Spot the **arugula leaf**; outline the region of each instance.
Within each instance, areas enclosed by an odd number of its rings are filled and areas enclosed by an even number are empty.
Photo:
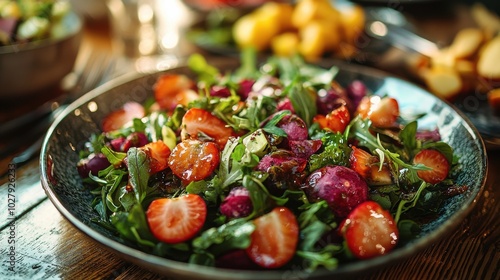
[[[181,128],[180,127],[182,122],[182,119],[187,110],[185,107],[181,106],[177,106],[174,110],[171,116],[168,120],[167,122],[167,126],[171,128],[174,131],[176,131]]]
[[[424,143],[422,147],[424,149],[435,149],[443,153],[443,154],[451,165],[454,161],[454,155],[453,150],[450,145],[444,142],[440,141],[436,142]]]
[[[196,53],[190,56],[187,63],[191,70],[195,72],[198,76],[198,80],[210,85],[215,84],[216,78],[219,74],[219,70],[216,68],[208,64],[204,56],[200,54]]]
[[[143,119],[138,118],[134,118],[132,121],[132,130],[135,132],[140,132],[144,133],[146,129],[146,124],[141,120]]]
[[[287,135],[285,131],[277,126],[278,123],[286,116],[291,114],[292,113],[288,110],[285,110],[278,112],[272,116],[272,118],[267,122],[266,123],[262,129],[266,132],[272,134],[282,137],[287,137]]]
[[[135,204],[130,210],[129,212],[122,211],[114,213],[111,217],[111,223],[116,229],[122,237],[128,240],[147,247],[154,247],[157,241],[152,235],[149,229],[146,219],[145,213],[140,204]]]
[[[114,179],[110,181],[110,185],[109,183],[106,189],[105,187],[106,192],[105,197],[105,202],[108,209],[113,213],[119,211],[122,205],[119,201],[115,201],[115,192],[120,188],[125,187],[125,185],[122,181],[122,178],[127,175],[126,174],[125,172],[119,172],[117,175],[115,171]]]
[[[411,240],[417,238],[421,231],[421,227],[415,222],[411,220],[400,220],[398,224],[398,228],[400,236],[400,239],[405,240]]]
[[[211,228],[205,231],[198,237],[193,240],[192,244],[195,251],[208,252],[215,256],[217,256],[223,253],[236,249],[245,249],[251,244],[250,236],[255,229],[254,223],[245,218],[232,220],[218,227]]]
[[[203,196],[204,200],[210,205],[217,205],[219,202],[219,197],[222,193],[220,187],[221,184],[216,175],[212,180],[208,181],[203,180],[190,182],[185,188],[187,193],[196,194]]]
[[[424,181],[422,181],[422,182],[416,193],[413,194],[410,198],[406,199],[401,199],[400,203],[399,204],[395,216],[394,214],[394,219],[397,224],[402,214],[403,213],[414,207],[417,203],[419,199],[421,194],[424,190],[424,189],[428,187],[429,184]]]
[[[321,152],[316,154],[311,155],[308,163],[309,165],[309,171],[313,171],[318,169],[327,165],[336,165],[349,166],[349,156],[351,153],[351,149],[348,144],[347,140],[343,134],[338,133],[326,132],[321,139],[323,144],[323,148]]]
[[[335,218],[329,207],[327,202],[325,200],[321,200],[311,204],[308,203],[298,208],[303,212],[298,216],[298,220],[300,228],[304,228],[316,221],[319,220],[332,227],[336,226],[334,222]]]
[[[126,184],[125,184],[121,186],[116,194],[118,200],[122,207],[124,211],[130,211],[130,210],[136,202],[134,194],[128,190]]]
[[[169,118],[165,112],[153,112],[144,120],[145,128],[145,132],[148,137],[152,142],[157,142],[155,141],[162,140],[171,150],[175,147],[177,139],[175,133],[171,127],[169,127],[169,121],[171,125],[174,121],[169,119]]]
[[[238,69],[235,74],[235,76],[241,79],[244,78],[257,78],[259,74],[257,66],[257,50],[254,48],[244,48],[240,53],[241,66]]]
[[[335,218],[326,201],[322,200],[312,204],[307,203],[298,208],[301,212],[297,218],[301,232],[301,242],[299,243],[298,250],[305,252],[316,252],[318,247],[324,247],[320,243],[325,234],[332,231],[336,227]]]
[[[196,252],[191,255],[188,262],[191,264],[194,264],[199,265],[212,267],[215,266],[215,257],[211,254],[206,252],[202,252],[200,253]]]
[[[89,141],[90,146],[88,147],[88,151],[84,150],[83,149],[80,153],[80,158],[84,158],[88,156],[88,155],[92,153],[96,153],[100,152],[102,148],[106,145],[105,142],[105,136],[102,132],[101,134],[94,134],[90,136]]]
[[[303,87],[302,83],[301,83],[296,79],[289,87],[285,89],[294,109],[296,113],[306,124],[309,127],[312,123],[313,118],[317,115],[316,98],[316,94]]]
[[[154,254],[159,256],[172,258],[172,259],[180,261],[188,261],[189,257],[191,254],[190,249],[191,251],[191,247],[185,242],[173,244],[167,244],[162,242],[158,242],[160,243],[157,243],[152,252]]]
[[[230,138],[227,143],[222,152],[221,157],[219,169],[217,175],[220,180],[221,184],[221,188],[224,190],[229,186],[237,182],[242,180],[243,176],[243,171],[238,161],[232,158],[233,152],[239,144],[239,138]]]
[[[130,176],[130,184],[134,191],[137,202],[140,203],[145,199],[147,195],[148,181],[150,176],[149,173],[149,161],[146,154],[143,150],[133,147],[128,150],[127,154],[128,164],[128,169]]]
[[[409,156],[409,159],[413,157],[417,148],[417,138],[416,140],[417,127],[418,125],[416,121],[414,121],[409,123],[400,131],[399,136],[400,140]]]
[[[262,182],[268,177],[264,174],[261,174],[257,177],[250,175],[244,175],[243,180],[243,186],[249,190],[249,191],[253,206],[253,213],[248,217],[253,217],[260,216],[266,213],[275,205],[283,205],[288,202],[288,198],[282,198],[271,195],[267,189]]]
[[[338,259],[332,256],[336,254],[342,250],[342,245],[329,244],[324,247],[319,251],[315,252],[309,251],[305,251],[297,250],[296,255],[304,259],[304,270],[311,272],[315,270],[319,267],[324,267],[329,270],[332,270],[338,267],[339,262]]]
[[[113,150],[107,146],[103,146],[101,150],[101,153],[105,155],[108,160],[113,166],[117,166],[121,165],[123,161],[127,156],[127,154],[125,153],[117,152]]]
[[[305,77],[304,82],[306,87],[312,86],[311,87],[328,89],[331,85],[339,71],[338,67],[334,66],[329,69],[327,69],[310,64],[306,64],[300,68],[302,77]]]
[[[250,98],[246,100],[246,108],[238,115],[232,117],[236,128],[244,130],[254,131],[260,128],[260,124],[272,113],[274,113],[277,105],[275,100],[267,96],[259,95],[254,98]]]
[[[99,171],[98,177],[89,173],[89,178],[96,183],[100,185],[100,187],[92,192],[96,195],[100,195],[100,201],[94,204],[96,205],[101,204],[99,209],[97,209],[100,214],[102,220],[107,222],[108,212],[108,208],[112,213],[118,211],[121,207],[121,203],[115,199],[116,196],[115,191],[121,187],[125,184],[127,176],[127,172],[121,169],[116,169],[112,166],[110,166],[103,170]]]
[[[201,181],[193,181],[189,183],[186,187],[186,192],[190,194],[201,194],[207,190],[209,189],[208,182],[204,180],[199,180]]]

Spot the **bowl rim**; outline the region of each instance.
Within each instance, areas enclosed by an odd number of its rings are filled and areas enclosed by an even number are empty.
[[[63,24],[69,27],[64,34],[64,35],[54,38],[51,37],[38,40],[31,41],[26,43],[18,43],[0,46],[0,55],[15,54],[21,52],[34,50],[43,48],[47,46],[59,44],[57,43],[68,40],[76,35],[80,34],[83,29],[83,18],[71,9],[68,13],[61,18],[61,21],[67,21],[72,23],[70,24]]]
[[[47,152],[49,140],[56,130],[58,125],[70,113],[99,96],[106,93],[115,88],[161,72],[168,72],[187,67],[185,63],[181,63],[170,69],[145,73],[131,72],[116,78],[89,92],[71,104],[62,112],[49,129],[43,142],[40,159],[41,183],[48,197],[63,216],[79,230],[109,250],[119,254],[121,258],[163,274],[167,272],[193,277],[193,270],[197,271],[196,279],[241,279],[282,279],[287,270],[270,271],[264,270],[245,270],[209,267],[181,262],[150,254],[107,237],[103,234],[84,223],[70,212],[58,199],[56,192],[51,188],[46,175],[51,171],[47,169]],[[340,70],[354,71],[366,75],[381,79],[392,78],[411,86],[419,88],[440,102],[448,106],[452,111],[460,116],[467,129],[477,142],[478,148],[481,153],[481,169],[484,173],[475,194],[471,195],[457,210],[436,229],[426,233],[425,236],[412,241],[404,247],[398,248],[388,254],[371,259],[347,264],[331,270],[321,268],[307,275],[308,278],[314,279],[329,276],[350,276],[374,270],[388,264],[395,264],[421,251],[451,232],[472,210],[475,206],[484,189],[488,172],[488,159],[485,144],[478,131],[467,117],[451,103],[434,95],[417,85],[380,70],[364,66],[348,64],[344,62],[336,62]],[[218,58],[219,61],[234,60],[234,58]],[[303,271],[298,273],[307,273]]]

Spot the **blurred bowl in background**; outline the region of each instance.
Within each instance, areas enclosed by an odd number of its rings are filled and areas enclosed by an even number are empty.
[[[196,10],[205,12],[207,11],[214,10],[222,8],[227,8],[229,7],[243,9],[248,9],[255,8],[269,1],[270,0],[183,0],[184,4]],[[276,2],[283,2],[283,0],[273,0]]]
[[[83,31],[81,17],[74,12],[70,12],[62,19],[61,24],[57,37],[18,44],[0,46],[0,100],[10,100],[35,94],[44,90],[58,85],[66,75],[72,71],[78,53]]]
[[[79,14],[89,20],[99,20],[104,19],[108,16],[108,12],[106,4],[106,0],[84,0],[86,1],[78,0],[70,0],[70,2],[77,14]]]

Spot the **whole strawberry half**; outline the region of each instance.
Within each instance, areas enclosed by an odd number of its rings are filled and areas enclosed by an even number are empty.
[[[183,181],[188,182],[203,180],[212,174],[218,166],[220,162],[220,154],[218,146],[213,142],[205,142],[194,139],[188,139],[181,142],[175,146],[168,159],[168,165],[176,176],[180,177]]]
[[[417,171],[418,176],[424,181],[432,184],[436,184],[442,181],[447,178],[450,168],[450,164],[447,159],[445,155],[437,150],[429,149],[424,149],[417,153],[414,158],[413,161],[414,164],[422,164],[431,169],[428,170],[421,170]]]
[[[131,121],[135,118],[141,118],[145,116],[145,112],[144,107],[140,104],[136,102],[128,102],[121,108],[110,113],[103,118],[102,125],[103,132],[108,132],[122,128],[126,124]]]
[[[277,268],[281,267],[290,261],[295,254],[297,245],[299,238],[299,227],[295,216],[287,207],[276,207],[270,212],[255,219],[254,223],[256,227],[251,236],[251,244],[246,251],[251,260],[260,266],[266,268]]]
[[[398,101],[391,97],[366,96],[361,101],[357,109],[357,113],[363,118],[369,118],[372,123],[375,127],[384,128],[389,128],[394,126],[400,114],[399,105]]]
[[[222,150],[230,137],[235,135],[233,129],[227,126],[225,122],[218,118],[208,111],[198,108],[191,108],[184,114],[182,121],[182,129],[181,136],[183,140],[188,139],[193,139],[208,138],[203,140],[212,141],[218,144],[220,149]]]
[[[383,209],[379,204],[373,201],[366,201],[355,208],[348,216],[341,225],[340,230],[345,239],[347,246],[352,254],[359,259],[367,259],[386,254],[392,250],[398,244],[399,234],[397,225],[392,216],[388,211]]]
[[[171,153],[170,148],[161,140],[149,143],[139,148],[145,151],[148,156],[150,164],[150,174],[153,174],[165,169],[168,167],[168,160]]]
[[[194,237],[204,225],[207,214],[207,209],[205,201],[199,195],[193,194],[186,195],[174,198],[162,198],[154,200],[149,206],[146,212],[147,221],[153,235],[159,240],[166,243],[178,243],[186,241]]]

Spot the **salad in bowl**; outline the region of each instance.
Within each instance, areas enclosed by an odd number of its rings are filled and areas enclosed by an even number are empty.
[[[484,146],[476,130],[451,106],[413,85],[370,69],[338,63],[309,64],[298,58],[269,57],[258,62],[255,53],[245,50],[240,61],[233,59],[211,61],[194,54],[181,66],[162,72],[124,76],[89,93],[68,107],[49,130],[42,149],[40,160],[43,187],[59,211],[72,223],[92,238],[130,261],[166,275],[198,279],[280,279],[302,277],[314,279],[347,275],[402,260],[435,241],[456,226],[471,209],[484,184],[487,166]]]
[[[218,267],[249,269],[279,269],[299,263],[310,271],[320,267],[334,269],[344,262],[380,257],[419,235],[419,224],[434,216],[444,200],[467,191],[468,186],[455,183],[454,176],[460,166],[451,146],[442,141],[438,130],[418,129],[419,114],[402,116],[397,99],[389,96],[373,95],[361,81],[354,81],[344,88],[335,81],[338,68],[325,69],[305,63],[299,59],[269,58],[259,69],[248,51],[242,65],[236,71],[224,73],[207,63],[203,57],[195,55],[190,58],[189,66],[197,75],[196,80],[183,74],[166,74],[159,76],[153,87],[155,97],[144,103],[130,102],[105,116],[102,122],[102,133],[93,135],[80,152],[79,173],[95,197],[93,207],[100,215],[95,222],[113,230],[126,241],[149,253],[180,261]]]

